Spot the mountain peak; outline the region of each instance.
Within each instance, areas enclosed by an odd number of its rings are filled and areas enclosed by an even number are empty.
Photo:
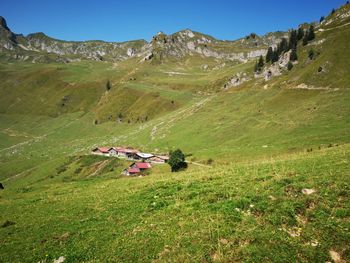
[[[9,29],[7,25],[6,21],[4,17],[0,16],[0,27],[2,27],[6,29],[6,30],[10,30]]]

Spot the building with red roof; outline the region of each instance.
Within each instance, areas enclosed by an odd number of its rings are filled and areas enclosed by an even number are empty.
[[[92,150],[93,155],[94,154],[104,155],[108,155],[110,154],[110,150],[114,148],[106,147],[99,147]]]
[[[150,163],[140,162],[138,162],[133,164],[129,167],[137,168],[141,170],[151,169],[150,168],[152,167]]]

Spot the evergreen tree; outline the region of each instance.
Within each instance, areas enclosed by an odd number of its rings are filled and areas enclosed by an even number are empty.
[[[314,39],[315,39],[314,27],[315,26],[311,25],[308,31],[308,41],[310,41]]]
[[[284,52],[287,52],[289,50],[288,43],[288,42],[286,38],[282,38],[281,41],[278,46],[277,51],[278,55],[280,55]]]
[[[293,61],[291,62],[296,61],[298,60],[297,54],[297,52],[296,48],[293,48],[290,54],[290,61]]]
[[[304,36],[304,30],[301,26],[300,28],[299,26],[297,36],[298,41],[302,40]]]
[[[255,64],[254,68],[254,72],[259,73],[261,72],[264,66],[264,61],[263,56],[260,56],[259,59]]]
[[[323,16],[322,15],[319,21],[320,23],[324,21],[325,17]]]
[[[333,8],[331,12],[331,14],[334,14],[335,13],[335,9]]]
[[[305,47],[308,43],[308,31],[307,31],[304,36],[303,39],[303,44]]]
[[[312,49],[308,51],[308,57],[311,61],[312,60],[315,58],[315,53],[313,49]]]
[[[293,64],[290,60],[287,65],[287,69],[290,71],[293,67]]]
[[[254,72],[256,72],[256,74],[259,70],[258,65],[258,63],[257,60],[254,66]]]
[[[278,61],[279,59],[279,55],[277,49],[276,49],[272,51],[274,52],[273,53],[271,62],[273,63]]]
[[[266,63],[273,61],[272,60],[273,55],[273,51],[272,47],[269,47],[266,55]]]
[[[260,56],[258,63],[259,72],[264,66],[264,60],[262,56]]]
[[[296,30],[292,30],[290,34],[289,43],[289,49],[292,49],[297,46],[298,37],[297,32]]]

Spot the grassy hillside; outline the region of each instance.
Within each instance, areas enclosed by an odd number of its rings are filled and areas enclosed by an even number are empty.
[[[0,262],[50,262],[62,255],[69,262],[323,262],[332,261],[331,254],[337,253],[345,262],[350,261],[349,208],[350,113],[349,20],[349,4],[328,17],[321,25],[316,25],[316,39],[306,45],[298,44],[298,61],[290,71],[282,69],[282,74],[267,81],[253,76],[254,60],[243,63],[191,54],[181,57],[142,61],[139,56],[115,63],[103,61],[84,61],[68,63],[48,63],[8,62],[0,58],[0,181],[6,188],[0,191]],[[146,177],[123,177],[121,172],[130,162],[113,158],[91,156],[89,151],[96,146],[132,145],[145,151],[164,153],[179,147],[186,153],[190,168],[179,173],[170,173],[169,165],[156,165]],[[230,53],[230,48],[246,48],[257,41],[264,46],[274,37],[285,34],[280,32],[262,37],[233,42],[220,42],[220,47]],[[236,87],[224,89],[224,85],[236,75],[246,77],[246,81]],[[195,32],[195,38],[209,37]],[[314,58],[309,58],[310,50],[314,51]],[[314,190],[311,195],[305,189]]]
[[[243,165],[235,164],[220,166],[211,169],[191,167],[188,171],[174,174],[161,167],[154,169],[151,176],[140,178],[127,178],[117,179],[116,175],[81,179],[77,176],[67,177],[68,170],[57,175],[57,163],[53,162],[42,165],[41,172],[34,175],[39,181],[31,185],[25,176],[8,183],[8,190],[2,193],[0,205],[1,211],[0,220],[2,224],[0,231],[2,252],[0,258],[2,262],[29,262],[54,259],[64,255],[68,262],[147,262],[151,261],[200,262],[232,262],[249,260],[253,262],[324,262],[330,260],[329,251],[333,250],[341,254],[344,259],[349,260],[349,201],[350,188],[349,181],[349,144],[310,153],[288,155],[282,159]],[[306,195],[301,192],[304,188],[317,190],[312,195]]]

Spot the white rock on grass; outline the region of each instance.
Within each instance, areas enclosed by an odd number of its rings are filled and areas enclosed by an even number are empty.
[[[329,253],[331,257],[334,262],[335,263],[345,263],[345,261],[341,259],[341,257],[339,253],[333,250],[330,250]]]
[[[304,188],[303,190],[302,188],[302,193],[306,195],[310,195],[316,192],[316,190],[314,189],[310,189]]]
[[[65,257],[64,256],[60,256],[58,259],[54,259],[53,263],[63,263],[65,261]]]

